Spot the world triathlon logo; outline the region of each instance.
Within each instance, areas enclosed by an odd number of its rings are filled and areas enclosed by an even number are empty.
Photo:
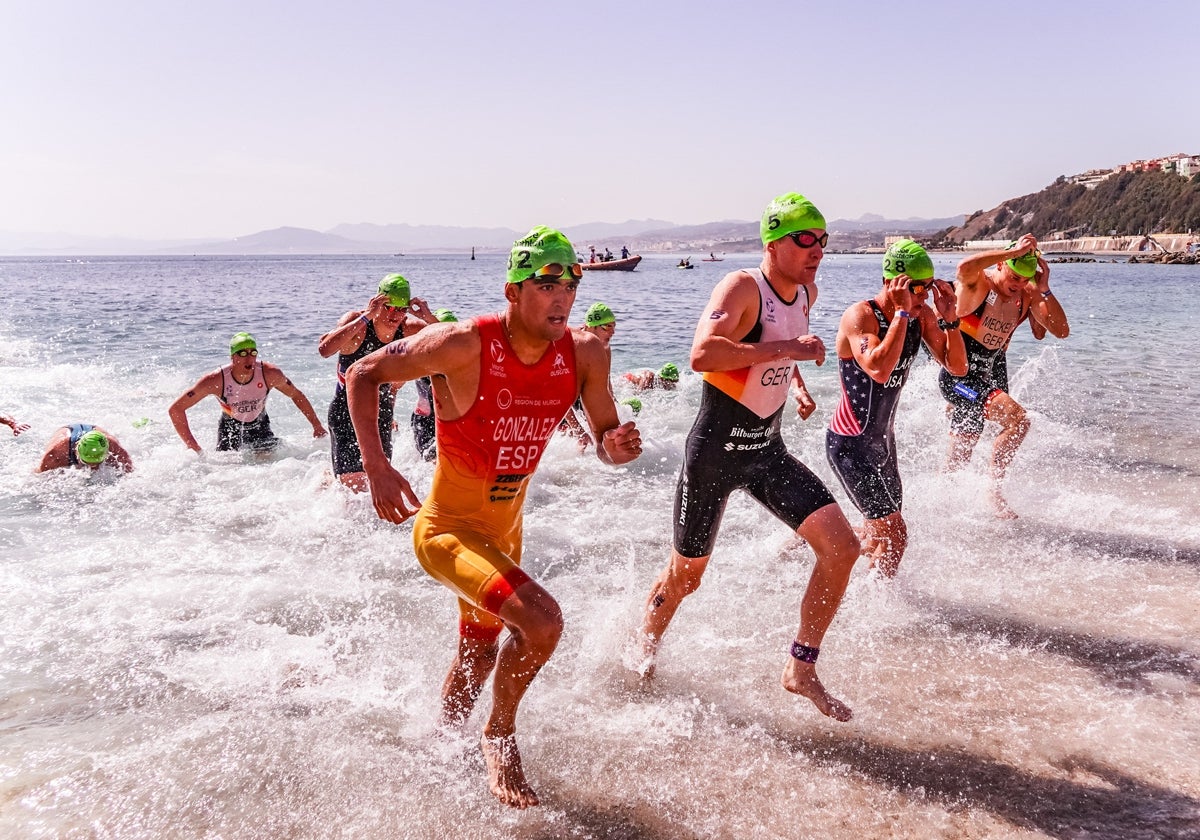
[[[498,339],[493,339],[490,346],[491,355],[494,361],[501,364],[505,358],[504,348],[502,342]]]
[[[499,408],[503,410],[506,410],[512,406],[512,393],[507,389],[501,389],[497,394],[496,401]]]

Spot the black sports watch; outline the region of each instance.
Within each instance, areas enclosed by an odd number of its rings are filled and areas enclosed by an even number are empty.
[[[940,318],[937,321],[938,328],[943,331],[958,329],[959,328],[961,319],[957,319],[951,322],[949,322]]]

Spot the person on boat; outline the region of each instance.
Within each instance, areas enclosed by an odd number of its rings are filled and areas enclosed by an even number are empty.
[[[189,449],[200,453],[201,449],[190,428],[186,411],[209,395],[215,397],[223,410],[218,424],[217,451],[248,449],[258,452],[272,451],[280,442],[272,430],[266,407],[268,393],[274,388],[289,397],[311,425],[314,439],[324,437],[327,433],[308,399],[277,366],[259,360],[256,341],[248,332],[238,332],[230,341],[230,363],[202,377],[169,407],[169,416],[178,435]]]
[[[458,601],[458,650],[442,688],[440,723],[448,727],[466,723],[489,676],[493,676],[493,698],[480,741],[491,791],[502,803],[520,809],[540,802],[525,776],[516,739],[516,718],[522,697],[559,642],[563,627],[562,611],[553,597],[521,568],[523,506],[529,481],[557,425],[577,396],[581,396],[601,462],[612,465],[626,464],[640,455],[641,441],[634,422],[620,423],[609,385],[608,357],[598,338],[569,329],[568,322],[582,270],[565,235],[541,225],[513,245],[508,264],[504,311],[422,332],[367,356],[352,367],[346,379],[350,407],[376,512],[382,518],[398,525],[414,515],[413,542],[421,567],[450,590]],[[438,454],[429,495],[422,504],[405,478],[391,466],[378,432],[378,388],[386,383],[431,376],[439,408],[437,419]],[[502,646],[498,640],[504,629],[510,633]]]
[[[710,261],[717,261],[717,258],[715,257],[715,253],[714,253],[710,251]]]
[[[411,417],[411,423],[416,449],[426,461],[436,460],[436,408],[432,390],[432,382],[430,377],[422,377],[414,381],[414,386],[417,392],[418,398]],[[434,310],[434,315],[439,323],[455,323],[459,320],[452,311],[445,308]]]
[[[860,549],[858,538],[831,494],[816,475],[787,451],[779,429],[789,393],[796,397],[798,414],[806,418],[815,407],[796,366],[796,361],[824,362],[825,346],[809,329],[809,312],[817,297],[816,275],[828,238],[824,217],[808,199],[794,192],[776,197],[765,209],[760,227],[764,253],[760,267],[730,272],[717,284],[698,322],[691,354],[692,368],[703,375],[700,409],[687,441],[674,507],[674,547],[669,562],[649,593],[640,634],[642,660],[636,666],[645,679],[653,676],[661,640],[683,599],[697,589],[710,559],[728,497],[738,487],[749,493],[811,546],[817,559],[802,601],[799,628],[787,656],[781,683],[786,690],[809,699],[822,713],[842,722],[851,718],[851,710],[824,688],[815,670],[820,645],[840,603]]]
[[[1027,319],[1035,339],[1042,340],[1047,332],[1063,340],[1070,334],[1067,316],[1049,286],[1049,267],[1038,251],[1036,238],[1028,233],[1005,249],[987,251],[969,256],[959,263],[956,282],[957,314],[964,337],[969,368],[964,376],[955,376],[943,369],[938,380],[950,414],[950,443],[946,466],[952,472],[968,464],[987,420],[1000,424],[990,462],[991,500],[998,518],[1017,518],[1000,492],[1006,471],[1028,431],[1030,423],[1025,410],[1009,394],[1006,351],[1015,329]]]
[[[11,430],[13,435],[17,436],[30,428],[29,424],[19,422],[10,415],[4,414],[0,414],[0,425],[7,425]]]
[[[661,367],[657,372],[650,369],[641,369],[627,372],[623,374],[623,379],[632,385],[636,391],[643,391],[655,388],[666,390],[673,390],[677,387],[679,379],[679,369],[674,363],[668,362]]]
[[[678,265],[679,268],[687,268],[691,267],[690,256],[681,259]]]
[[[590,253],[589,264],[594,264],[598,260],[595,246],[590,246]]]
[[[613,261],[615,258],[610,249],[606,247],[603,259],[606,262]]]
[[[399,273],[385,275],[378,285],[377,293],[363,310],[353,310],[343,314],[335,328],[320,337],[317,350],[324,359],[338,354],[336,391],[328,409],[328,421],[331,434],[331,457],[334,474],[342,484],[355,492],[366,490],[366,479],[357,438],[351,421],[345,388],[346,371],[358,360],[399,338],[412,335],[428,324],[438,322],[423,300],[412,297],[408,281]],[[379,387],[378,404],[379,433],[386,451],[391,458],[396,385],[385,383]]]
[[[842,391],[826,434],[826,453],[830,465],[853,503],[864,516],[863,549],[871,559],[871,566],[887,577],[894,577],[907,546],[907,527],[902,515],[902,491],[893,426],[900,395],[922,343],[937,363],[954,376],[967,373],[966,352],[958,326],[953,285],[935,278],[934,265],[922,245],[905,238],[890,245],[883,258],[883,287],[873,298],[852,304],[841,317],[835,345]],[[925,304],[932,291],[934,308]]]
[[[628,247],[623,245],[621,249],[621,259],[623,260],[628,258],[630,253]]]
[[[576,328],[577,332],[588,333],[599,339],[603,344],[611,366],[611,340],[615,332],[616,318],[611,308],[601,302],[594,302],[586,312],[584,326]],[[566,413],[559,427],[559,431],[577,440],[581,452],[592,443],[592,438],[576,413],[583,411],[581,399],[577,399],[570,410]]]
[[[85,423],[75,423],[58,429],[51,438],[35,472],[43,472],[65,468],[97,469],[104,464],[124,473],[133,472],[132,459],[115,436],[98,426]]]

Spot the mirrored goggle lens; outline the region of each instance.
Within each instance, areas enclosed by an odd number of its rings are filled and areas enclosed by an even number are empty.
[[[569,274],[573,279],[581,279],[583,272],[581,264],[572,264],[564,266],[564,264],[552,263],[544,266],[533,273],[530,277],[547,277],[555,279],[560,279],[565,275]]]

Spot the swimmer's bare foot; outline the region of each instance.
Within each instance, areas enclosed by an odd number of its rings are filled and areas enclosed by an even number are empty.
[[[789,656],[789,661],[783,673],[782,684],[787,691],[810,699],[821,713],[842,722],[850,720],[852,716],[851,709],[828,693],[817,676],[814,665]]]
[[[655,675],[656,659],[658,647],[658,642],[652,637],[640,631],[635,638],[631,653],[631,660],[628,664],[631,670],[635,672],[642,681],[652,681]]]
[[[1001,494],[998,487],[993,486],[989,491],[989,495],[997,518],[1004,520],[1014,520],[1018,518],[1018,514],[1013,511]]]
[[[539,799],[527,782],[523,772],[520,755],[514,735],[491,738],[485,735],[480,740],[481,750],[487,766],[489,788],[494,796],[503,804],[520,809],[539,805]]]

